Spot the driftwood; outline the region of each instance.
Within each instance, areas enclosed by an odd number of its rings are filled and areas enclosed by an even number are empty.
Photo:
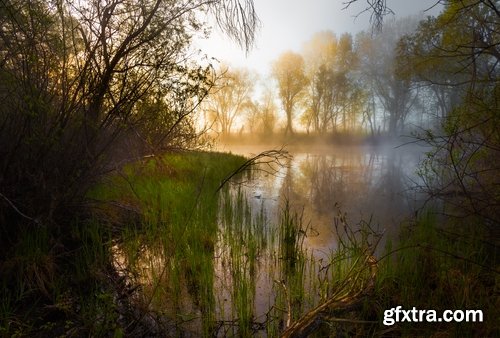
[[[297,338],[306,337],[313,332],[324,322],[331,321],[365,323],[364,321],[355,321],[332,318],[330,317],[332,312],[347,312],[361,305],[364,297],[372,291],[374,286],[377,269],[377,260],[372,256],[367,256],[366,262],[370,270],[370,276],[363,287],[361,289],[341,297],[335,296],[329,299],[304,315],[290,326],[282,333],[281,338]]]

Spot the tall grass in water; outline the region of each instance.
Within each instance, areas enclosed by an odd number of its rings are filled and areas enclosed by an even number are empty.
[[[346,273],[339,266],[348,271],[348,262],[338,259],[339,250],[320,256],[303,245],[308,231],[300,213],[295,212],[287,200],[283,203],[278,224],[269,224],[263,209],[258,212],[252,211],[241,188],[225,187],[218,197],[213,194],[221,168],[221,158],[206,159],[205,170],[198,170],[203,159],[172,156],[161,165],[150,163],[139,175],[130,170],[122,183],[123,190],[114,193],[136,202],[144,215],[143,228],[138,231],[130,231],[124,235],[117,251],[124,270],[136,272],[136,282],[142,284],[142,292],[137,296],[145,308],[164,313],[180,331],[195,331],[205,336],[218,335],[252,336],[259,331],[267,336],[277,336],[306,312],[331,295]]]
[[[243,336],[252,336],[255,330],[255,297],[258,275],[266,272],[261,270],[269,235],[265,216],[262,210],[258,217],[254,217],[241,188],[231,189],[226,189],[222,191],[221,199],[220,218],[219,222],[220,239],[218,243],[218,255],[217,259],[219,268],[218,274],[220,279],[218,287],[223,290],[229,290],[225,298],[221,300],[218,307],[229,313],[221,313],[221,334],[227,334]]]
[[[334,321],[330,322],[324,319],[334,313],[340,314],[344,311],[343,304],[355,304],[362,295],[370,289],[374,275],[373,253],[378,242],[378,234],[366,223],[361,223],[352,228],[347,222],[346,216],[340,214],[334,219],[335,227],[338,239],[336,245],[327,252],[315,252],[303,245],[305,236],[309,231],[309,226],[303,226],[302,217],[295,216],[291,217],[284,209],[282,213],[281,247],[280,252],[284,253],[291,252],[290,246],[296,246],[295,255],[290,261],[300,263],[293,265],[285,261],[281,270],[284,295],[278,295],[277,299],[286,299],[288,307],[286,315],[286,325],[279,327],[283,337],[303,336],[319,330],[319,336],[328,335],[348,334],[345,330],[345,323]],[[291,234],[295,236],[295,240],[291,240]],[[285,202],[286,208],[290,206]]]
[[[139,173],[127,168],[122,178],[115,178],[114,188],[99,192],[101,198],[126,200],[142,212],[143,218],[140,227],[130,227],[122,233],[122,239],[115,247],[115,256],[123,271],[143,288],[135,294],[135,299],[147,312],[152,310],[164,318],[159,324],[168,326],[174,333],[191,332],[205,336],[249,336],[260,334],[271,337],[278,336],[308,313],[323,303],[351,295],[366,286],[369,270],[366,257],[372,254],[376,241],[370,228],[349,229],[345,217],[337,217],[339,237],[338,245],[327,253],[313,251],[304,244],[309,230],[301,215],[286,200],[282,205],[279,221],[272,225],[266,218],[263,210],[259,213],[249,207],[244,190],[226,186],[217,197],[214,193],[223,175],[243,161],[237,158],[226,159],[217,155],[172,155],[159,163],[150,162]],[[339,331],[342,324],[329,323]]]
[[[112,226],[107,228],[94,221],[77,225],[73,234],[83,245],[77,249],[72,261],[75,285],[82,286],[81,292],[71,293],[55,275],[52,259],[57,248],[48,242],[42,228],[25,234],[24,244],[16,247],[19,271],[10,271],[14,277],[19,272],[26,284],[17,288],[17,293],[9,294],[9,285],[1,285],[0,320],[0,335],[22,334],[32,329],[18,325],[15,315],[17,300],[29,298],[33,288],[56,290],[53,309],[59,313],[77,313],[80,323],[67,323],[82,334],[101,335],[112,333],[119,336],[134,323],[120,323],[119,295],[95,282],[113,253],[116,271],[131,284],[128,295],[142,312],[138,319],[150,319],[151,328],[170,336],[187,334],[207,336],[278,336],[291,330],[317,309],[353,295],[366,288],[372,272],[368,258],[373,254],[378,238],[367,223],[351,228],[345,216],[339,214],[335,221],[338,242],[330,252],[316,252],[307,247],[308,225],[286,200],[282,205],[279,219],[274,225],[268,221],[263,210],[252,211],[246,199],[244,190],[226,186],[217,197],[214,192],[225,175],[242,163],[245,159],[219,154],[181,154],[146,163],[143,167],[129,167],[93,192],[94,198],[111,202],[141,215],[127,218],[107,209],[108,221]],[[498,274],[487,269],[492,249],[487,251],[475,231],[456,228],[454,233],[438,225],[433,217],[423,217],[405,231],[399,244],[388,247],[388,254],[379,262],[375,290],[363,307],[348,315],[335,307],[329,310],[347,321],[322,319],[325,324],[317,329],[317,336],[380,334],[411,336],[432,334],[439,330],[450,334],[492,336],[499,324],[491,324],[480,327],[463,324],[414,325],[406,322],[390,328],[381,327],[383,311],[395,306],[443,309],[484,309],[487,319],[499,313],[494,291],[498,289]],[[53,322],[47,320],[41,333],[53,333]],[[108,229],[119,231],[120,239],[112,241]],[[79,309],[71,307],[72,299],[78,299]],[[372,321],[359,323],[359,319]]]
[[[278,236],[279,250],[285,271],[289,270],[291,272],[296,271],[296,266],[299,262],[303,247],[303,243],[307,229],[302,229],[302,216],[292,211],[288,200],[285,200],[284,205],[281,210],[279,225],[279,234]]]
[[[141,285],[141,292],[136,294],[136,302],[146,311],[153,311],[170,319],[165,325],[185,331],[202,329],[201,333],[205,336],[213,334],[215,322],[214,263],[215,247],[218,236],[218,222],[217,218],[218,202],[214,193],[222,179],[244,161],[243,157],[231,156],[226,154],[190,153],[169,155],[164,158],[149,162],[142,166],[134,166],[126,168],[122,176],[113,178],[111,183],[94,191],[95,198],[111,201],[115,200],[126,201],[136,207],[143,216],[139,229],[124,231],[121,241],[115,246],[116,266],[134,282]]]
[[[279,275],[275,277],[276,308],[285,313],[284,324],[287,326],[302,313],[303,306],[303,302],[306,292],[304,288],[306,281],[306,269],[311,267],[312,261],[308,260],[307,250],[303,245],[307,230],[304,226],[302,215],[293,211],[288,200],[284,200],[280,214],[277,236],[277,248],[275,248],[277,255],[277,260],[275,264],[278,268]]]

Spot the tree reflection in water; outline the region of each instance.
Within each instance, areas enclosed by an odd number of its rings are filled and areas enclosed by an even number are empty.
[[[334,217],[340,212],[346,214],[348,222],[352,227],[362,221],[371,221],[371,225],[387,234],[386,238],[396,235],[399,224],[415,211],[420,204],[415,193],[411,188],[417,179],[416,170],[422,152],[418,149],[406,147],[399,148],[381,147],[334,147],[317,151],[290,151],[294,157],[288,161],[286,166],[280,169],[276,176],[256,173],[254,183],[245,189],[255,211],[264,208],[269,220],[276,219],[280,206],[286,198],[295,210],[304,214],[304,219],[311,222],[311,229],[305,244],[316,250],[327,250],[335,246],[336,242],[333,223]],[[245,154],[245,149],[238,149],[238,152]]]

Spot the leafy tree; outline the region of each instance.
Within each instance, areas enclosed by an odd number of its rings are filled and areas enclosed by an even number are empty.
[[[308,81],[304,71],[304,61],[301,55],[291,52],[286,52],[279,57],[274,63],[272,67],[272,74],[278,83],[279,97],[286,115],[287,119],[285,130],[285,136],[289,133],[293,135],[293,119],[294,109]]]
[[[433,88],[439,112],[441,127],[418,136],[435,147],[430,155],[423,170],[427,190],[435,197],[445,200],[448,206],[455,205],[448,213],[462,215],[479,215],[487,220],[487,224],[498,224],[500,217],[498,193],[498,165],[492,160],[500,155],[500,138],[498,130],[500,93],[498,84],[500,55],[499,43],[500,13],[497,3],[489,1],[448,1],[443,12],[439,17],[422,22],[416,33],[402,40],[400,51],[405,62],[402,72],[414,80]]]
[[[0,5],[0,166],[0,243],[5,249],[0,254],[0,260],[15,251],[7,250],[23,239],[21,234],[34,229],[46,229],[51,242],[69,250],[77,244],[72,237],[72,219],[88,206],[86,195],[89,188],[106,173],[125,160],[175,147],[190,147],[197,143],[192,114],[211,89],[211,67],[199,67],[191,58],[190,45],[192,36],[204,28],[199,20],[199,12],[213,11],[222,29],[246,47],[250,46],[258,23],[251,0],[219,0],[206,2],[201,0],[96,0],[82,1],[2,0]]]

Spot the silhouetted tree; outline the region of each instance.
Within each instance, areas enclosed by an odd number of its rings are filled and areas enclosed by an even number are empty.
[[[213,10],[222,29],[247,48],[252,43],[258,22],[250,0],[224,0],[207,2],[199,0],[97,0],[81,1],[61,0],[50,2],[39,0],[16,1],[6,0],[0,3],[0,146],[0,224],[15,234],[20,223],[42,223],[48,225],[65,223],[67,216],[73,213],[74,206],[81,203],[89,187],[104,173],[109,170],[113,158],[127,140],[134,136],[153,147],[160,146],[163,150],[170,143],[180,147],[190,145],[194,136],[189,117],[206,95],[212,84],[209,77],[210,67],[201,67],[190,61],[188,50],[192,36],[203,28],[197,17],[199,11]]]
[[[291,52],[286,52],[279,57],[274,63],[272,69],[272,73],[278,84],[279,96],[284,110],[286,114],[287,120],[285,130],[285,136],[289,133],[293,135],[293,114],[298,100],[308,81],[305,75],[304,68],[304,61],[301,55]]]

